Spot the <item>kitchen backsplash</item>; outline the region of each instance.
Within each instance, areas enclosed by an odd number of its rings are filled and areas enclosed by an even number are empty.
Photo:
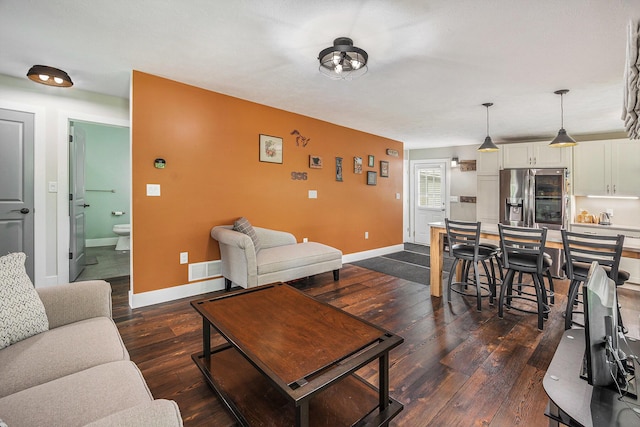
[[[576,222],[576,216],[582,210],[586,210],[597,217],[599,213],[604,212],[608,209],[613,209],[612,224],[616,225],[631,225],[640,226],[640,200],[616,199],[607,199],[580,197],[576,196],[573,215],[572,222]]]

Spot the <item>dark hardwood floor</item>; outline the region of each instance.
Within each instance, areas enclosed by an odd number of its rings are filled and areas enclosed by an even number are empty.
[[[404,409],[391,424],[395,426],[544,426],[548,424],[544,412],[547,400],[541,382],[564,329],[562,311],[566,303],[567,282],[556,280],[556,302],[542,332],[537,330],[535,315],[508,311],[503,319],[497,318],[497,307],[489,307],[488,301],[483,301],[483,312],[476,312],[474,299],[454,295],[451,304],[430,296],[429,287],[348,264],[342,268],[339,282],[333,282],[332,272],[292,283],[298,289],[404,337],[405,342],[391,353],[390,383],[392,396],[404,403]],[[193,298],[132,310],[127,305],[128,279],[112,280],[114,317],[132,359],[138,365],[155,397],[175,400],[180,408],[185,426],[235,426],[234,419],[206,383],[189,355],[201,351],[201,318],[188,303]],[[623,316],[631,336],[639,337],[640,293],[620,288]],[[360,376],[377,385],[377,363],[359,370]]]

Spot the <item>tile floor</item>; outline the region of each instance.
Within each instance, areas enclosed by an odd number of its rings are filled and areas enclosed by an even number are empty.
[[[130,276],[130,251],[116,251],[115,246],[90,247],[86,248],[87,265],[75,281],[98,279],[107,279],[126,276]]]

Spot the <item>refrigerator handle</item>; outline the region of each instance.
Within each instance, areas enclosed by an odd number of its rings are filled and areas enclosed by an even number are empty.
[[[535,174],[533,171],[529,170],[527,174],[525,194],[526,196],[525,200],[527,205],[525,208],[525,227],[534,227],[535,221],[534,222],[535,214],[534,216],[535,204]]]

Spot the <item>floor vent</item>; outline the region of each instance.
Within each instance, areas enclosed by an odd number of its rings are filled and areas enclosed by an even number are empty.
[[[206,279],[222,275],[221,274],[221,260],[211,261],[196,263],[189,264],[189,281],[193,281]]]

